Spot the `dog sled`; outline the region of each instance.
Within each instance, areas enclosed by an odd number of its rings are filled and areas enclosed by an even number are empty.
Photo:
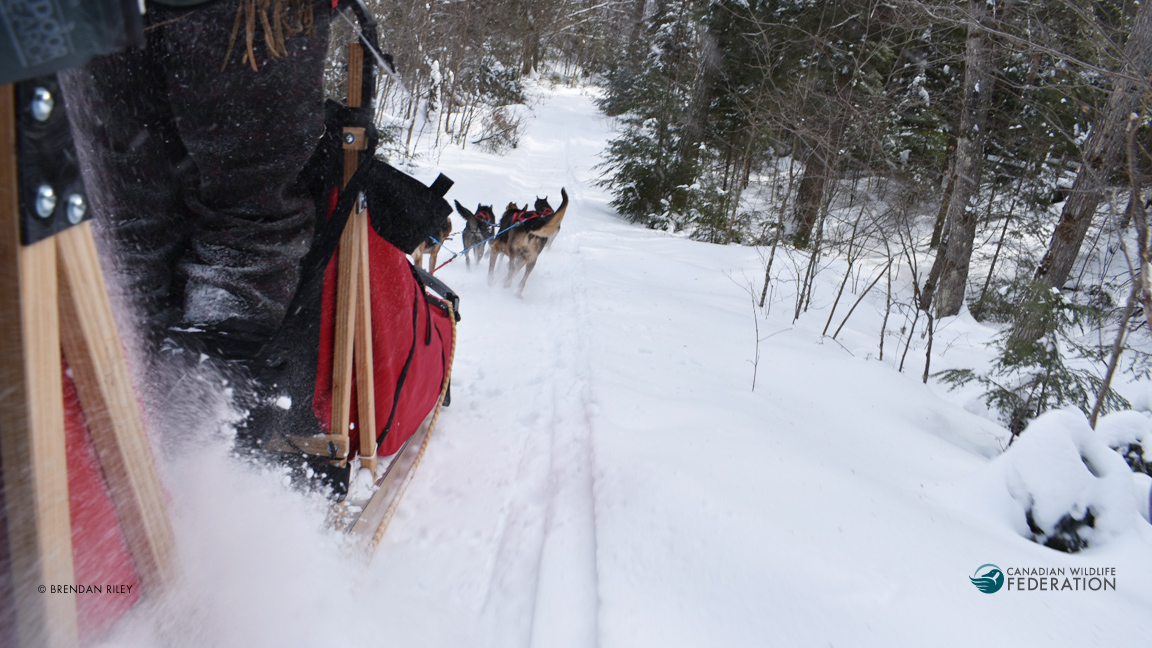
[[[140,41],[136,1],[92,0],[101,10],[75,17],[78,51],[65,58],[21,67],[1,65],[0,116],[0,377],[0,645],[70,647],[95,640],[140,600],[155,596],[176,581],[172,526],[103,279],[54,72]],[[335,521],[371,550],[378,543],[424,453],[441,407],[448,401],[460,300],[445,284],[412,265],[406,256],[452,211],[444,197],[452,182],[442,176],[428,187],[375,158],[370,103],[381,57],[371,16],[360,2],[352,1],[363,43],[349,46],[349,89],[346,105],[329,104],[326,134],[306,172],[321,217],[288,318],[256,358],[255,379],[290,399],[255,403],[241,438],[245,449],[292,465],[307,464],[324,477],[340,500],[356,466],[374,472],[374,486],[341,506]],[[90,596],[93,588],[115,588],[115,596]]]

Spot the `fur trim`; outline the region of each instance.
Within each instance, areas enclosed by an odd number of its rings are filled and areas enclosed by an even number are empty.
[[[286,39],[300,32],[312,33],[314,19],[311,0],[240,0],[223,66],[226,67],[234,49],[241,25],[244,24],[245,42],[245,52],[241,62],[250,65],[254,71],[260,70],[256,61],[254,45],[257,22],[262,26],[265,45],[269,58],[277,58],[287,54]]]

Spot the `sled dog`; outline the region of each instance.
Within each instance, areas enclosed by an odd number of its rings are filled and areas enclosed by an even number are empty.
[[[501,218],[498,234],[492,243],[489,267],[489,283],[493,280],[496,262],[500,254],[508,257],[508,273],[504,283],[509,288],[516,272],[523,268],[524,274],[516,294],[522,297],[527,278],[533,270],[540,254],[551,239],[555,237],[559,230],[569,203],[567,192],[561,188],[562,203],[556,211],[552,210],[546,199],[537,199],[534,211],[527,211],[527,204],[523,210],[514,203],[510,203]]]
[[[413,251],[412,256],[414,264],[419,267],[422,263],[425,254],[429,255],[428,271],[431,273],[436,269],[437,256],[441,246],[440,242],[446,241],[451,233],[452,225],[450,216],[446,216],[440,228],[434,234],[424,241]]]
[[[475,212],[471,212],[457,201],[455,201],[456,210],[464,217],[466,224],[462,237],[467,266],[470,270],[472,257],[479,263],[482,259],[484,254],[487,240],[492,236],[495,219],[492,207],[479,204]]]

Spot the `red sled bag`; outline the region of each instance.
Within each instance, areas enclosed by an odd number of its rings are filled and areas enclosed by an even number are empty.
[[[377,455],[390,456],[411,436],[447,392],[452,358],[454,324],[458,316],[458,298],[444,285],[410,263],[406,257],[438,227],[451,212],[451,207],[443,197],[453,182],[441,175],[428,187],[377,158],[365,155],[356,174],[339,193],[327,227],[348,219],[352,199],[364,194],[371,225],[368,234],[368,259],[371,308]],[[323,427],[330,430],[332,403],[332,371],[335,330],[337,262],[329,264],[325,273],[313,411]],[[352,420],[359,430],[355,404],[362,394],[353,389]],[[427,293],[427,283],[438,289],[444,300]],[[359,434],[353,434],[352,448],[358,451]]]
[[[427,293],[423,283],[404,253],[373,230],[368,235],[375,407],[377,422],[377,455],[393,455],[417,429],[446,392],[452,359],[454,324],[447,302]],[[330,429],[336,304],[336,262],[327,268],[324,284],[320,341],[313,412],[325,429]],[[355,404],[362,396],[354,385],[352,415],[356,430],[360,428]],[[358,434],[352,434],[351,447],[358,451]]]

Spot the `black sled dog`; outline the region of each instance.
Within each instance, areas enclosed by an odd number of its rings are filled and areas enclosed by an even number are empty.
[[[515,203],[510,203],[502,216],[499,227],[500,231],[493,241],[490,255],[489,282],[493,279],[497,258],[502,254],[508,257],[508,272],[505,282],[505,287],[510,287],[515,274],[523,267],[524,271],[517,293],[521,298],[528,277],[533,270],[540,254],[548,243],[559,232],[569,201],[566,191],[561,188],[562,202],[559,208],[553,212],[546,199],[537,199],[534,211],[521,210]]]
[[[455,200],[456,211],[466,220],[466,225],[463,231],[463,241],[465,258],[467,266],[470,270],[472,256],[479,263],[483,257],[485,249],[485,242],[492,236],[495,219],[492,207],[479,204],[475,212],[471,212]]]

